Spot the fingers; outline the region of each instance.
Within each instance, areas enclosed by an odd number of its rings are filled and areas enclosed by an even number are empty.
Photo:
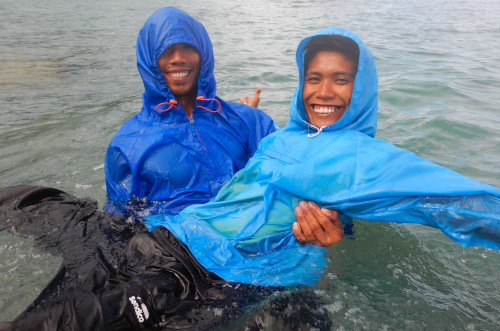
[[[241,103],[245,104],[252,107],[257,108],[259,104],[260,100],[260,94],[262,91],[262,87],[258,87],[254,92],[253,97],[251,97],[248,95],[239,99]]]
[[[249,95],[244,96],[246,97],[240,97],[240,102],[244,104],[250,105],[251,101],[250,97],[249,96]]]
[[[310,202],[301,201],[298,207],[295,208],[295,214],[297,219],[297,223],[294,223],[292,229],[296,238],[300,241],[317,244],[323,246],[328,246],[341,240],[343,235],[343,229],[341,221],[336,211],[325,209],[320,209],[314,202],[308,201]]]
[[[301,228],[298,222],[294,222],[292,226],[292,230],[297,241],[302,242],[307,242],[307,240],[303,233],[302,232]]]
[[[342,223],[337,211],[323,208],[319,210],[327,217],[329,221],[323,222],[321,224],[332,244],[339,241],[343,238],[344,231]]]
[[[332,243],[328,235],[324,226],[331,223],[330,219],[326,216],[314,202],[310,201],[304,204],[308,206],[305,212],[307,222],[312,234],[317,241],[323,246],[327,246]]]
[[[258,87],[254,92],[254,98],[261,100],[260,99],[260,94],[262,91],[262,87]]]
[[[262,87],[258,87],[254,92],[254,96],[253,97],[248,104],[253,107],[257,109],[260,101],[260,94],[262,91]]]
[[[322,238],[320,233],[318,239],[316,233],[319,225],[308,205],[306,201],[301,201],[295,209],[295,215],[297,219],[296,232],[301,234],[300,236],[295,238],[308,243],[314,243],[319,244]],[[298,231],[300,226],[300,232]]]

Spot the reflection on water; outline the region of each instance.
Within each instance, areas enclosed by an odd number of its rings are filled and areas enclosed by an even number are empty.
[[[296,46],[305,35],[324,27],[334,25],[345,27],[360,35],[372,50],[378,66],[380,93],[379,137],[473,178],[500,187],[500,148],[498,106],[500,102],[500,26],[498,22],[499,1],[439,0],[431,2],[386,0],[374,1],[265,0],[247,1],[195,0],[188,2],[174,0],[167,3],[185,9],[203,22],[212,38],[216,60],[215,73],[218,84],[218,95],[233,102],[259,86],[263,87],[261,107],[281,125],[287,122],[289,104],[298,77],[294,59]],[[98,2],[4,0],[0,6],[0,116],[0,185],[31,184],[53,186],[82,197],[89,196],[102,203],[105,198],[103,159],[108,142],[122,123],[140,109],[142,84],[135,65],[135,40],[139,29],[154,9],[166,5],[164,1],[135,2],[130,0]],[[436,230],[421,226],[372,223],[357,221],[354,238],[345,240],[328,251],[330,262],[327,274],[315,287],[316,292],[330,302],[327,308],[337,329],[447,329],[496,330],[500,324],[500,253],[484,249],[460,247]],[[4,285],[0,297],[0,320],[12,318],[31,302],[59,265],[57,258],[36,253],[31,247],[32,243],[0,232],[0,279]]]

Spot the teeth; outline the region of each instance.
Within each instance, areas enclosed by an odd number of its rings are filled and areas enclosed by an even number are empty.
[[[184,77],[188,75],[188,72],[187,71],[184,71],[180,72],[174,72],[169,75],[174,78],[179,78]]]
[[[325,114],[328,113],[332,113],[336,112],[339,108],[340,107],[332,106],[316,106],[315,105],[314,110],[317,113],[321,113]]]

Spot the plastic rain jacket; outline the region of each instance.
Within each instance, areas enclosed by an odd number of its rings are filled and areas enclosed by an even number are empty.
[[[482,246],[500,250],[500,189],[476,182],[450,170],[427,161],[410,152],[402,150],[387,142],[373,138],[376,130],[377,102],[377,76],[373,58],[366,46],[353,34],[342,29],[330,28],[315,34],[342,34],[356,41],[360,49],[359,63],[350,106],[341,119],[334,124],[321,128],[309,126],[302,101],[303,65],[303,49],[310,37],[300,42],[296,57],[301,79],[291,102],[290,119],[285,128],[263,139],[256,153],[246,166],[222,189],[214,200],[202,206],[191,206],[165,226],[177,235],[190,249],[200,263],[209,270],[229,281],[264,285],[313,284],[319,278],[326,263],[323,258],[324,248],[311,245],[304,246],[297,243],[292,232],[292,224],[295,220],[294,209],[301,200],[313,200],[323,207],[334,209],[351,217],[363,220],[426,224],[440,229],[455,241],[465,246]],[[150,226],[162,223],[162,215],[148,218]]]
[[[141,111],[125,123],[111,141],[105,159],[105,171],[108,200],[104,210],[114,213],[119,212],[143,215],[151,213],[176,214],[190,204],[208,202],[232,176],[243,167],[254,153],[261,139],[275,130],[275,125],[269,116],[254,108],[238,103],[226,102],[216,96],[216,84],[214,76],[214,59],[211,41],[203,25],[176,7],[161,8],[153,13],[140,31],[137,40],[137,65],[144,83],[143,104]],[[157,105],[175,98],[157,66],[158,57],[170,46],[181,42],[189,44],[197,49],[200,55],[201,68],[198,83],[198,96],[208,100],[197,100],[191,122],[179,104],[162,113],[156,111]],[[201,107],[216,111],[221,108],[219,112],[213,113]]]

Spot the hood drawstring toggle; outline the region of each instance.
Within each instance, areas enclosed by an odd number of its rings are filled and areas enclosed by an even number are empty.
[[[170,110],[173,107],[180,109],[180,108],[176,106],[177,102],[176,100],[172,99],[170,101],[161,103],[156,106],[156,111],[162,113],[160,112],[165,112]],[[163,105],[170,105],[170,107],[166,108],[167,109],[159,110],[158,108]]]
[[[177,105],[176,107],[177,101],[173,99],[169,100],[171,101],[161,103],[156,106],[156,111],[162,113],[160,112],[165,112],[170,110],[173,107],[180,109]],[[198,96],[195,100],[202,101],[208,101],[212,100],[217,102],[219,106],[219,107],[216,111],[207,108],[203,106],[199,105],[197,107],[204,109],[212,113],[216,113],[220,111],[221,109],[221,105],[220,101],[214,98],[210,98],[206,99],[202,96]],[[169,105],[169,107],[165,109],[160,110],[159,107],[163,106],[164,105]]]
[[[322,128],[318,128],[315,126],[310,126],[312,125],[308,126],[308,130],[312,127],[316,129],[318,131],[314,133],[309,133],[308,132],[307,137],[311,138],[316,136],[320,133],[322,132],[323,128],[327,127],[326,126],[320,127]]]
[[[221,104],[218,100],[214,98],[210,98],[206,99],[202,96],[198,96],[196,99],[196,100],[201,101],[208,101],[212,100],[217,102],[219,105],[219,109],[214,111],[214,110],[209,109],[200,105],[196,106],[198,107],[206,110],[212,113],[216,113],[220,111],[221,109]]]

